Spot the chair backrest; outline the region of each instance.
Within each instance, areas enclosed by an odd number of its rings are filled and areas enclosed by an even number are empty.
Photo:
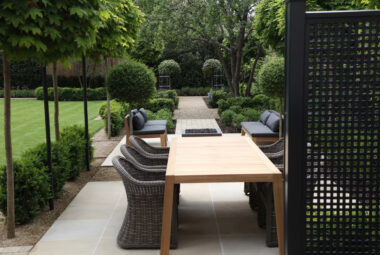
[[[159,169],[166,168],[167,163],[167,159],[163,158],[162,159],[154,158],[150,158],[146,157],[133,147],[125,145],[120,146],[120,150],[124,157],[136,163],[141,166],[149,166],[149,168],[154,167],[156,168],[154,169]]]
[[[129,140],[130,140],[130,142],[135,148],[144,150],[149,153],[153,153],[155,152],[148,143],[147,143],[142,139],[136,136],[131,136]]]

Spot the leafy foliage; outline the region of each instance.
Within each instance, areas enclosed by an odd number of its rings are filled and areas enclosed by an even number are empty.
[[[230,110],[225,110],[227,111],[223,111],[221,115],[221,121],[227,125],[231,125],[233,117],[236,113],[234,111]]]
[[[121,129],[123,128],[124,124],[124,117],[128,114],[129,106],[128,104],[114,100],[110,100],[111,121],[111,136],[115,136],[119,135]],[[100,106],[99,111],[99,115],[104,119],[106,132],[108,131],[107,107],[107,103],[105,102]]]
[[[266,63],[262,67],[259,72],[258,81],[262,89],[264,94],[270,97],[282,98],[284,94],[285,72],[285,62],[284,58],[276,57],[271,59]]]
[[[125,56],[127,52],[131,49],[137,34],[139,25],[140,25],[143,19],[143,15],[139,9],[133,4],[131,0],[114,0],[110,1],[106,0],[100,0],[101,5],[102,7],[99,12],[99,16],[101,24],[96,35],[96,44],[86,53],[93,57],[103,56],[110,57],[116,57]]]
[[[269,46],[279,52],[283,52],[285,35],[285,1],[279,0],[261,0],[255,9],[255,29],[258,37],[267,48]],[[371,8],[376,9],[380,8],[380,0],[307,0],[306,2],[307,10],[312,11],[346,10],[361,9],[367,9]]]
[[[132,104],[139,103],[143,103],[153,96],[156,90],[155,89],[156,78],[152,70],[148,69],[146,65],[135,61],[129,60],[121,63],[112,68],[109,73],[106,80],[107,88],[112,98]]]
[[[14,169],[15,204],[15,212],[16,224],[22,224],[26,223],[40,213],[42,208],[44,208],[50,196],[49,177],[45,168],[37,168],[31,161],[21,158],[22,159],[15,160],[13,165]],[[0,166],[0,209],[5,216],[7,212],[6,168],[5,166]]]
[[[30,98],[34,97],[34,90],[11,90],[11,98]],[[4,90],[0,90],[0,98],[3,98],[4,96]]]
[[[17,1],[5,0],[0,3],[0,48],[7,52],[10,59],[19,60],[34,57],[41,63],[45,65],[48,63],[59,61],[64,61],[71,56],[77,56],[89,46],[95,42],[95,35],[99,22],[98,14],[99,6],[99,0],[85,0],[79,1],[67,0],[58,2],[50,0],[23,0]]]
[[[16,224],[22,224],[26,223],[40,213],[42,209],[46,206],[48,201],[51,197],[50,186],[50,180],[47,163],[46,150],[46,144],[42,143],[35,147],[24,152],[20,159],[14,161],[15,201],[15,206]],[[61,140],[57,143],[52,143],[52,155],[54,179],[54,194],[56,198],[61,194],[62,188],[67,179],[75,179],[79,174],[85,165],[85,143],[84,128],[79,126],[72,126],[64,129],[61,134]],[[6,183],[6,173],[5,166],[0,166],[0,209],[4,215],[7,210]],[[93,149],[90,142],[90,156],[92,159]]]
[[[216,108],[217,106],[217,102],[221,99],[226,99],[230,97],[229,93],[225,92],[222,90],[216,90],[211,92],[211,100],[209,102],[210,106]]]
[[[172,99],[168,98],[155,98],[150,100],[146,103],[141,105],[140,107],[151,110],[151,111],[156,112],[160,110],[161,109],[166,109],[170,111],[170,112],[174,112],[175,108],[175,103]]]

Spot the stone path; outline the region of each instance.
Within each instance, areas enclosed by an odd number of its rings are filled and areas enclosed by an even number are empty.
[[[217,109],[209,109],[204,101],[203,97],[198,96],[196,97],[179,97],[179,103],[178,108],[174,113],[174,119],[212,119],[219,118],[218,116]]]

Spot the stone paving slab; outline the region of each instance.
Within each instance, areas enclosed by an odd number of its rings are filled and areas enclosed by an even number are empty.
[[[217,109],[209,109],[204,101],[203,97],[199,96],[195,97],[189,97],[185,96],[187,97],[179,97],[179,103],[178,108],[174,113],[174,119],[212,119],[219,118],[217,111]]]
[[[243,183],[202,183],[198,184],[181,184],[179,210],[178,248],[171,250],[170,255],[192,255],[196,254],[215,255],[247,255],[251,254],[260,255],[275,255],[279,253],[277,248],[269,248],[265,246],[265,231],[257,226],[256,213],[251,210],[248,203],[248,197],[243,194]],[[44,236],[32,249],[31,255],[114,255],[159,255],[159,249],[148,250],[140,249],[123,250],[119,248],[116,241],[119,230],[123,221],[127,206],[127,200],[122,181],[114,182],[90,182],[86,185]],[[86,217],[90,211],[94,211],[90,217]]]

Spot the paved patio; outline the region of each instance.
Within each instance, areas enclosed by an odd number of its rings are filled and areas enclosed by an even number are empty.
[[[278,249],[265,247],[265,232],[257,227],[255,213],[251,211],[248,205],[248,198],[243,194],[243,183],[216,184],[185,184],[181,186],[181,198],[179,208],[179,229],[178,248],[170,253],[174,255],[192,255],[196,254],[221,255],[243,255],[247,254],[264,255],[278,255]],[[125,254],[132,255],[158,255],[160,250],[121,250],[116,243],[116,238],[124,216],[127,204],[126,197],[122,182],[91,182],[86,185],[63,213],[31,251],[31,255],[59,255],[64,254],[77,255]]]

